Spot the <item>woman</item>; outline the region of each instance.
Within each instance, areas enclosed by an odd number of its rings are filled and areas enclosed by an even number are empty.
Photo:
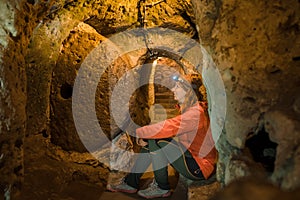
[[[119,191],[119,192],[134,193],[138,191],[138,195],[146,198],[167,197],[171,195],[170,187],[168,181],[168,175],[167,166],[169,162],[174,169],[187,178],[193,180],[201,180],[206,179],[214,172],[217,153],[214,144],[209,126],[209,119],[206,106],[203,102],[203,97],[199,90],[202,82],[198,75],[189,75],[184,79],[178,76],[174,76],[175,85],[172,89],[174,95],[180,106],[181,115],[163,121],[158,123],[141,127],[136,130],[136,137],[139,138],[139,143],[143,146],[140,153],[148,153],[149,155],[146,160],[139,156],[136,161],[131,173],[128,174],[122,183],[110,187],[109,190],[114,192]],[[140,178],[144,173],[134,173],[134,172],[146,170],[151,163],[154,171],[154,182],[145,190],[138,190]]]

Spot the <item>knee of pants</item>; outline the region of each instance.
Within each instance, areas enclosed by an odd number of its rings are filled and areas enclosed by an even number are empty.
[[[148,140],[148,144],[150,152],[153,152],[161,149],[164,150],[165,150],[165,148],[168,144],[172,143],[168,141],[163,139],[157,140],[150,139],[152,140]],[[166,149],[169,149],[171,148],[172,149],[174,148],[172,144],[171,146],[168,146],[170,147]]]
[[[162,148],[169,144],[170,142],[171,141],[163,140],[164,139],[160,140],[157,141],[157,145],[161,148]]]
[[[172,160],[172,162],[176,160],[175,158],[178,158],[184,154],[184,152],[180,147],[176,141],[170,141],[162,139],[162,140],[157,141],[157,145],[161,148],[165,155],[167,155],[171,157],[172,159],[171,158],[170,163]]]
[[[161,148],[157,143],[157,141],[153,139],[149,139],[148,141],[148,145],[149,151],[155,151],[160,149]]]

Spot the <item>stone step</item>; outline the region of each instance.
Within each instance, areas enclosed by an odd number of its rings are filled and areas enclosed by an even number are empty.
[[[176,101],[161,99],[159,99],[155,101],[155,105],[160,105],[160,107],[169,108],[174,109],[176,105],[178,102]]]
[[[187,189],[187,194],[188,200],[208,199],[211,199],[214,195],[216,193],[221,189],[221,184],[216,180],[216,176],[215,174],[206,180],[202,180],[196,181],[190,180],[186,178],[181,175],[179,177],[178,186],[182,187],[181,190],[182,191],[186,191]]]
[[[180,113],[179,112],[178,110],[174,108],[174,106],[170,104],[166,104],[166,107],[161,107],[164,105],[159,104],[158,105],[154,105],[154,107],[152,111],[151,110],[151,114],[152,112],[151,117],[152,115],[151,119],[152,123],[154,123],[162,121],[166,119],[168,119],[176,116]]]
[[[175,114],[173,115],[178,114],[178,110],[174,109],[156,109],[153,111],[155,115],[160,114],[170,114],[168,115],[173,114]]]
[[[156,93],[155,96],[156,99],[174,99],[174,96],[171,92],[171,94],[167,92],[163,92],[165,93]]]
[[[172,99],[155,99],[155,103],[160,104],[164,106],[171,105],[174,107],[178,102],[176,100]]]
[[[162,121],[166,119],[174,117],[178,115],[179,114],[177,109],[175,109],[175,105],[178,103],[174,98],[174,94],[168,88],[160,86],[157,86],[155,89],[156,93],[155,94],[155,103],[154,108],[152,112],[152,123],[154,123]]]
[[[172,110],[176,110],[175,108],[175,104],[161,103],[155,103],[153,108],[156,110],[165,110],[167,111]]]
[[[174,93],[172,91],[167,88],[162,88],[160,89],[156,89],[155,92],[157,94],[168,94],[172,95]]]
[[[161,87],[160,86],[156,87],[156,90],[154,90],[158,93],[167,92],[174,93],[172,92],[171,91],[171,90],[165,87]]]

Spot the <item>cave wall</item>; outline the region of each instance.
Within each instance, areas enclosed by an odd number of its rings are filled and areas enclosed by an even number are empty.
[[[79,69],[82,62],[89,52],[101,42],[105,40],[106,38],[97,33],[93,28],[83,23],[81,23],[71,31],[67,38],[63,42],[54,68],[53,69],[51,80],[51,93],[50,98],[51,106],[50,119],[51,141],[67,150],[75,150],[82,152],[86,151],[76,133],[76,129],[74,125],[72,114],[72,95],[74,82]],[[109,87],[103,83],[105,81],[102,81],[102,89],[104,93],[108,93],[105,91]],[[108,109],[102,108],[103,112]],[[105,96],[109,95],[102,95]]]
[[[129,55],[124,55],[114,58],[116,54],[112,52],[104,55],[104,52],[101,53],[99,49],[103,41],[111,43],[110,49],[116,47],[111,41],[98,33],[94,28],[87,24],[82,22],[70,32],[68,36],[63,42],[55,67],[53,70],[50,99],[51,105],[50,120],[51,140],[53,143],[62,147],[66,150],[71,150],[81,152],[85,152],[86,150],[79,137],[74,123],[72,105],[72,95],[74,83],[77,76],[82,66],[83,62],[87,59],[86,63],[93,63],[94,66],[91,66],[89,73],[98,73],[102,67],[104,71],[100,78],[97,88],[94,95],[95,101],[95,110],[99,124],[104,134],[110,139],[114,138],[120,131],[113,118],[110,110],[111,108],[110,102],[113,89],[121,78],[125,75],[125,73],[136,65],[131,60]],[[146,96],[138,94],[142,91],[136,91],[128,105],[117,105],[121,107],[129,108],[130,104],[135,104],[135,100],[138,105],[131,106],[130,112],[134,121],[139,124],[144,125],[148,123],[145,115],[145,111],[148,106]],[[136,86],[139,81],[139,75],[137,74],[134,79],[127,81],[125,85],[122,85],[124,91]],[[85,113],[87,109],[84,103],[79,105],[78,111]],[[89,97],[83,94],[79,97],[82,102],[87,102]],[[89,90],[92,86],[89,86],[85,89]],[[112,59],[113,63],[107,63]],[[96,52],[91,50],[98,49]],[[109,67],[103,68],[108,64]],[[91,75],[87,74],[87,78]],[[121,117],[125,119],[126,116]]]
[[[0,73],[1,91],[0,112],[1,116],[0,129],[0,172],[1,176],[0,185],[0,196],[9,195],[11,191],[17,192],[20,188],[23,176],[23,153],[22,148],[26,125],[25,115],[26,93],[26,77],[24,71],[25,70],[24,65],[25,61],[22,53],[27,49],[23,46],[27,39],[28,40],[24,34],[20,33],[19,27],[14,26],[15,19],[16,17],[14,11],[18,5],[14,4],[6,4],[5,7],[1,7],[1,32],[0,41],[1,39],[0,48],[1,48],[0,59],[1,70]],[[11,56],[10,53],[6,48],[14,52]],[[15,42],[10,42],[11,39]],[[23,42],[21,39],[22,36]]]
[[[299,159],[299,124],[298,95],[300,79],[299,46],[300,39],[299,34],[299,1],[240,1],[236,0],[228,1],[192,1],[195,13],[198,33],[201,42],[211,54],[222,75],[226,90],[227,98],[227,113],[225,125],[225,136],[219,140],[218,148],[220,152],[219,169],[220,167],[219,179],[223,181],[228,177],[228,182],[240,176],[250,175],[254,173],[242,166],[248,163],[241,158],[245,155],[245,144],[249,136],[257,134],[264,126],[271,140],[278,144],[275,165],[275,170],[271,176],[274,183],[286,188],[292,189],[300,186],[299,180],[290,177],[298,177]],[[232,165],[236,166],[230,169]],[[282,129],[278,127],[286,127]]]
[[[227,107],[227,115],[224,134],[218,142],[218,149],[221,154],[218,165],[218,180],[226,184],[238,177],[254,174],[249,166],[253,165],[263,172],[245,151],[245,144],[249,136],[254,135],[263,127],[269,133],[270,139],[278,144],[274,171],[270,176],[273,182],[288,190],[299,187],[299,144],[299,92],[299,1],[275,1],[271,3],[264,1],[255,1],[247,2],[238,0],[218,1],[200,1],[192,0],[193,10],[189,1],[174,1],[168,0],[155,6],[147,6],[148,21],[143,22],[146,27],[157,26],[168,27],[185,33],[191,37],[197,38],[195,28],[198,32],[200,43],[204,46],[213,58],[222,75],[228,100]],[[22,146],[25,134],[30,135],[40,133],[47,135],[51,134],[50,96],[57,97],[60,92],[60,86],[55,90],[51,89],[53,77],[54,68],[62,63],[61,49],[81,21],[88,24],[99,32],[91,35],[103,34],[105,36],[130,28],[141,27],[141,23],[138,14],[142,7],[137,7],[138,1],[116,1],[112,2],[104,1],[22,1],[18,3],[2,0],[1,5],[0,25],[1,89],[1,123],[0,153],[1,192],[10,187],[14,191],[19,189],[22,181],[23,173],[23,150]],[[104,24],[98,25],[98,21]]]
[[[24,158],[23,149],[24,138],[27,126],[26,119],[27,88],[26,67],[25,57],[30,37],[38,19],[44,15],[39,11],[47,12],[48,6],[42,2],[34,5],[21,1],[7,1],[1,0],[0,15],[0,74],[1,101],[0,108],[1,119],[0,126],[0,172],[1,176],[0,185],[0,195],[7,199],[12,198],[18,195],[22,185],[24,175],[23,158]]]
[[[98,43],[91,38],[96,37],[108,37],[113,34],[130,28],[134,28],[142,26],[139,16],[139,11],[144,12],[144,6],[148,17],[145,19],[144,26],[150,27],[159,26],[171,28],[182,32],[191,37],[196,35],[196,31],[194,25],[191,20],[192,16],[192,12],[189,0],[182,3],[175,1],[162,2],[156,5],[142,3],[138,6],[138,1],[117,1],[111,2],[103,1],[99,2],[93,1],[88,2],[84,1],[80,1],[66,2],[60,1],[54,3],[51,7],[50,12],[36,28],[33,34],[26,59],[28,65],[27,69],[28,83],[28,96],[27,115],[28,125],[32,128],[26,133],[29,135],[42,133],[46,136],[53,136],[51,140],[69,150],[74,150],[83,151],[84,148],[76,135],[71,109],[71,99],[67,100],[63,100],[60,96],[62,86],[69,85],[71,90],[74,81],[76,72],[87,55]],[[108,100],[110,91],[106,91],[102,96],[102,102],[107,105],[105,107],[97,106],[98,114],[102,109],[102,116],[98,115],[99,121],[103,124],[109,120]],[[124,68],[125,70],[137,65],[137,60],[146,53],[142,51],[140,52],[131,53],[129,66]],[[94,29],[93,33],[86,34],[82,32],[77,33],[79,24],[85,24],[85,27],[90,26],[89,30]],[[145,99],[138,99],[141,105],[136,107],[142,109],[142,113],[147,112],[147,104]],[[139,124],[146,124],[147,118],[143,123],[142,117],[134,115]],[[104,127],[106,134],[110,131],[110,127]],[[87,46],[93,43],[91,48],[85,47],[84,42],[87,42]],[[114,84],[109,81],[104,81],[113,87]],[[85,38],[80,42],[76,41]],[[67,59],[73,60],[70,63]],[[63,71],[67,69],[69,73]],[[124,67],[120,66],[121,71]],[[124,62],[118,61],[119,64]]]
[[[59,55],[61,46],[63,42],[68,36],[71,30],[79,24],[81,21],[76,19],[81,17],[80,15],[76,17],[72,16],[69,12],[62,12],[60,16],[53,19],[47,23],[43,22],[44,18],[41,19],[35,28],[28,47],[28,51],[26,57],[26,63],[27,65],[26,72],[28,79],[28,93],[27,116],[27,122],[30,129],[27,130],[27,135],[32,135],[42,133],[49,135],[50,133],[49,127],[50,117],[50,91],[52,79],[52,73]],[[53,17],[50,13],[48,17]]]
[[[101,2],[92,1],[88,2],[82,1],[74,1],[66,2],[62,1],[54,2],[51,6],[50,12],[47,17],[40,21],[34,32],[28,51],[27,60],[28,65],[27,70],[27,75],[30,80],[28,88],[28,102],[32,102],[27,105],[28,109],[28,123],[31,128],[27,134],[35,134],[43,132],[49,132],[48,127],[50,119],[50,100],[49,98],[52,72],[57,61],[62,43],[68,36],[71,30],[75,28],[80,22],[85,22],[94,28],[100,34],[104,36],[109,36],[114,33],[122,31],[131,28],[140,27],[138,1],[122,1],[120,0],[112,2],[108,1],[99,1]],[[147,12],[150,17],[154,13],[160,13],[159,15],[155,14],[156,18],[147,21],[152,24],[145,24],[145,26],[163,26],[184,32],[191,35],[195,35],[196,31],[190,21],[190,17],[192,17],[192,9],[186,10],[190,4],[189,0],[182,3],[175,1],[167,1],[152,7],[147,7]],[[144,5],[140,5],[141,11]],[[161,19],[167,19],[166,23]]]

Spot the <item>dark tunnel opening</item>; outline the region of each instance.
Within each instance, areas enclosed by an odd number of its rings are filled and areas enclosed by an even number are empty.
[[[271,173],[274,171],[276,155],[276,149],[278,144],[271,141],[269,137],[269,135],[266,131],[264,127],[262,127],[257,134],[254,135],[249,138],[246,142],[246,147],[249,148],[255,162],[261,163],[264,168],[267,172]]]
[[[60,89],[60,94],[62,98],[67,99],[71,98],[72,96],[73,88],[70,84],[66,83],[62,84],[62,85]]]

